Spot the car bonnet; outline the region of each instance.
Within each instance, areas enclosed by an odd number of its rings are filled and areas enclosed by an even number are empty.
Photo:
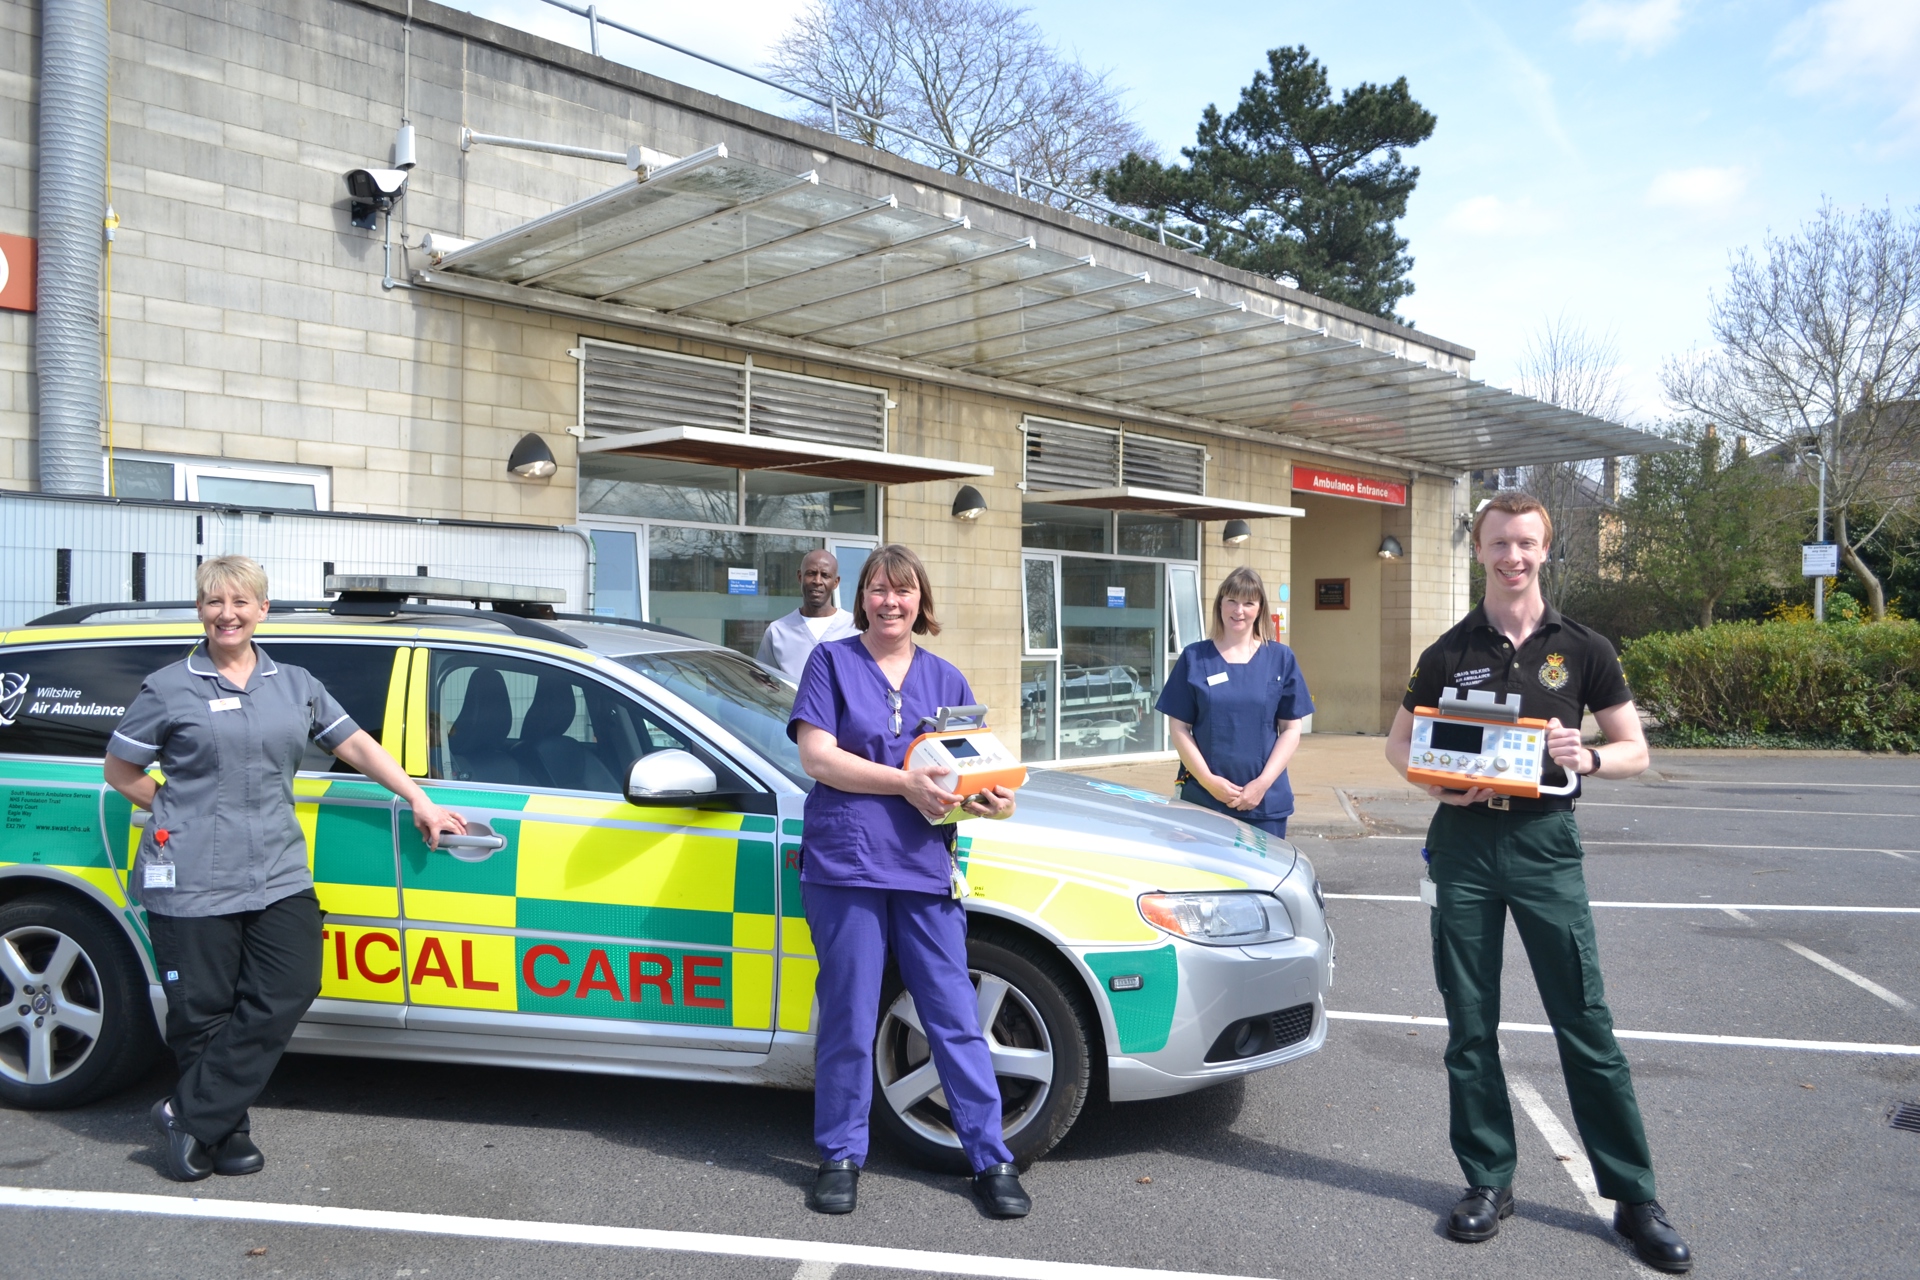
[[[1298,855],[1291,843],[1212,810],[1135,788],[1056,770],[1034,770],[1019,793],[1016,815],[1005,822],[969,821],[960,830],[981,853],[1020,850],[1028,860],[1069,863],[1085,868],[1090,857],[1146,891],[1245,887],[1269,891],[1289,874]]]

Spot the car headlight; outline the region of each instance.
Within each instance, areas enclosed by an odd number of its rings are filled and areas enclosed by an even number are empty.
[[[1198,943],[1210,945],[1244,945],[1283,940],[1293,937],[1292,923],[1283,903],[1272,895],[1254,892],[1231,892],[1223,893],[1148,893],[1138,900],[1142,917],[1154,927]]]

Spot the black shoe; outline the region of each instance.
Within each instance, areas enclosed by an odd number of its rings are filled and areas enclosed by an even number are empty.
[[[1514,1201],[1509,1187],[1474,1186],[1469,1188],[1451,1212],[1447,1226],[1448,1237],[1461,1242],[1483,1242],[1498,1234],[1500,1220],[1513,1215]]]
[[[205,1179],[215,1171],[206,1147],[198,1139],[177,1125],[172,1108],[172,1098],[165,1098],[156,1103],[150,1113],[151,1122],[164,1139],[164,1168],[167,1175],[177,1181],[190,1182]]]
[[[225,1176],[241,1176],[260,1172],[264,1167],[264,1156],[246,1130],[238,1130],[210,1149],[213,1172]]]
[[[815,1185],[810,1200],[811,1207],[818,1213],[836,1215],[852,1213],[856,1206],[858,1181],[861,1169],[851,1160],[824,1161],[819,1167]]]
[[[1689,1272],[1693,1261],[1690,1249],[1675,1230],[1657,1199],[1639,1203],[1617,1202],[1613,1229],[1633,1242],[1635,1252],[1641,1261],[1659,1270],[1677,1274]]]
[[[993,1216],[1003,1218],[1025,1217],[1031,1210],[1032,1202],[1020,1183],[1016,1166],[1010,1162],[991,1166],[976,1173],[972,1182],[973,1193],[984,1209]]]

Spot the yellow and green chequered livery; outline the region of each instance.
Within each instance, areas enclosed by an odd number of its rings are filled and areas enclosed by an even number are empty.
[[[437,802],[463,815],[468,833],[428,850],[396,797],[315,750],[294,781],[295,809],[326,918],[320,996],[294,1036],[293,1052],[516,1065],[795,1087],[811,1085],[816,966],[800,882],[807,780],[787,731],[793,686],[728,649],[664,631],[588,621],[499,624],[480,612],[461,625],[395,608],[391,618],[276,614],[258,633],[278,663],[307,666]],[[1185,1092],[1310,1054],[1323,1043],[1334,946],[1313,869],[1292,845],[1206,809],[1065,772],[1034,770],[1011,820],[960,824],[957,858],[969,884],[969,961],[978,978],[980,1018],[1000,1076],[1006,1141],[1023,1161],[1062,1138],[1097,1080],[1116,1103]],[[0,939],[26,939],[24,956],[65,957],[100,978],[93,986],[47,977],[68,1016],[52,1059],[0,1051],[0,1097],[20,1105],[67,1105],[115,1087],[94,1048],[164,1014],[141,917],[125,891],[139,815],[103,782],[99,752],[144,673],[182,655],[198,628],[177,622],[21,628],[0,639],[0,696],[0,749]],[[908,996],[893,985],[884,992],[876,1050],[876,1121],[911,1153],[941,1163],[958,1151]],[[107,1007],[126,991],[146,993],[143,1008]]]

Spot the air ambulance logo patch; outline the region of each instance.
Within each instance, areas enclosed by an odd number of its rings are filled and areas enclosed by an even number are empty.
[[[1555,653],[1548,655],[1538,673],[1538,678],[1543,687],[1553,691],[1559,691],[1568,683],[1569,673],[1564,655]]]

